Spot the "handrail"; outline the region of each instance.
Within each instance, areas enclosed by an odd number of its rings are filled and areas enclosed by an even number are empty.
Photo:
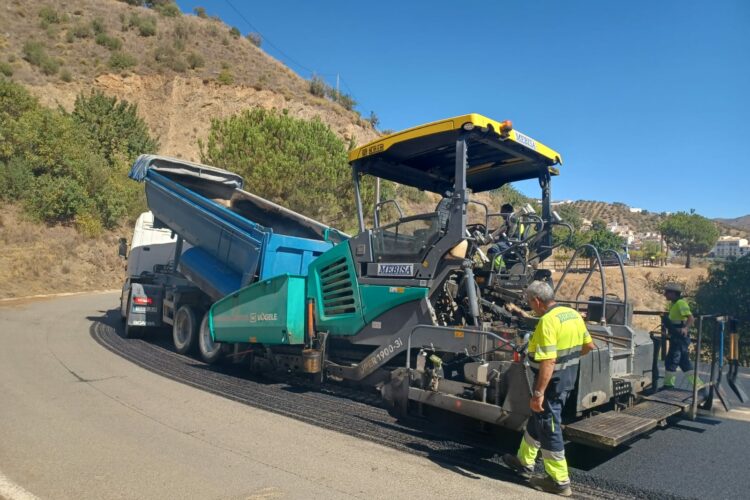
[[[492,332],[488,331],[478,330],[470,328],[460,328],[456,326],[419,325],[416,325],[410,332],[407,340],[406,355],[406,368],[411,369],[411,359],[410,355],[412,347],[412,337],[419,329],[428,329],[432,331],[437,330],[455,335],[455,331],[459,331],[463,334],[473,334],[491,337],[515,349],[516,344]]]
[[[584,244],[575,250],[562,276],[558,282],[554,290],[555,294],[556,294],[575,261],[576,257],[585,249],[592,249],[595,260],[591,265],[587,276],[577,293],[574,300],[577,301],[588,283],[597,265],[600,272],[601,285],[602,289],[602,305],[603,311],[601,324],[606,327],[606,280],[602,265],[600,255],[596,247],[590,244]]]

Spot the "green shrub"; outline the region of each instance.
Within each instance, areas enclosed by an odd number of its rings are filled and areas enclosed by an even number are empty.
[[[227,168],[244,176],[246,185],[253,186],[254,193],[323,222],[337,226],[345,230],[355,227],[354,198],[346,145],[320,119],[302,120],[278,112],[254,108],[236,116],[221,120],[213,120],[207,143],[201,145],[201,158],[203,162],[222,168]],[[372,206],[374,198],[374,185],[364,182],[362,193],[366,206]]]
[[[154,52],[154,59],[162,66],[177,72],[183,72],[187,70],[188,64],[174,47],[164,44],[157,46]]]
[[[194,69],[199,68],[204,66],[204,61],[203,57],[199,54],[192,52],[187,55],[187,63],[190,69]]]
[[[91,238],[95,238],[101,236],[103,229],[102,223],[98,215],[93,213],[93,211],[86,211],[75,216],[74,224],[77,231],[84,236]]]
[[[94,234],[100,227],[112,227],[125,215],[134,216],[145,207],[142,187],[126,179],[129,165],[138,153],[156,151],[158,145],[150,136],[144,122],[137,115],[136,106],[97,93],[77,98],[73,113],[69,114],[61,109],[49,109],[41,107],[22,86],[0,78],[0,129],[2,136],[0,143],[0,198],[21,201],[27,212],[39,220],[50,223],[63,222],[74,222],[79,231]]]
[[[50,223],[59,222],[71,222],[76,215],[87,207],[89,197],[79,181],[71,177],[54,177],[46,174],[37,178],[26,200],[26,207],[29,213],[38,220]]]
[[[238,38],[241,36],[241,32],[240,31],[237,27],[231,27],[229,31],[229,33],[232,37],[237,38]]]
[[[24,44],[23,49],[24,59],[31,64],[35,66],[40,66],[44,60],[48,58],[45,47],[42,43],[34,41],[28,41]]]
[[[71,27],[71,32],[75,38],[83,39],[88,38],[92,36],[92,31],[90,26],[86,24],[78,23],[72,29]]]
[[[124,30],[134,28],[138,30],[140,36],[147,37],[156,35],[156,18],[152,16],[141,16],[136,13],[132,13],[128,21],[127,25],[124,25]]]
[[[0,78],[0,130],[7,126],[9,121],[13,121],[39,106],[37,100],[22,86],[4,78]]]
[[[218,83],[225,85],[230,85],[234,83],[234,77],[229,69],[225,68],[226,69],[222,69],[217,78]]]
[[[119,51],[114,51],[111,55],[109,62],[109,66],[113,69],[119,71],[127,69],[132,67],[136,65],[137,61],[134,57],[127,53]]]
[[[204,7],[203,7],[198,6],[193,9],[194,14],[198,17],[201,18],[206,18],[208,17],[206,11]]]
[[[48,6],[43,6],[39,11],[38,15],[41,19],[43,24],[58,24],[62,22],[63,18],[56,10]]]
[[[104,34],[106,31],[106,27],[104,23],[103,19],[97,17],[97,18],[93,19],[91,23],[91,28],[94,34]]]
[[[137,106],[124,101],[120,101],[115,97],[110,97],[100,92],[93,92],[89,95],[81,94],[77,96],[71,117],[83,128],[99,147],[100,152],[110,165],[114,164],[119,156],[123,156],[126,162],[132,162],[138,155],[146,153],[155,153],[158,149],[158,142],[152,138],[146,124],[138,115]]]
[[[260,34],[258,33],[247,33],[246,37],[253,45],[257,47],[261,47],[262,43],[262,38]]]
[[[185,41],[189,40],[191,33],[191,29],[189,24],[183,20],[180,20],[175,23],[174,32],[174,38],[181,41]]]
[[[0,199],[7,201],[14,201],[23,199],[33,184],[34,178],[32,168],[28,161],[19,156],[15,156],[6,164],[4,163],[0,165]]]
[[[5,76],[10,78],[13,74],[13,67],[9,63],[2,61],[0,61],[0,73]]]
[[[182,14],[178,6],[174,3],[167,3],[165,4],[154,5],[153,9],[163,16],[168,17],[178,17]]]
[[[23,47],[24,59],[28,61],[31,64],[40,68],[45,75],[51,75],[56,74],[59,69],[60,63],[55,59],[49,56],[46,52],[44,45],[39,42],[33,41],[27,41]]]
[[[72,43],[75,41],[75,37],[72,31],[70,31],[70,30],[66,32],[65,39],[67,43]]]
[[[72,81],[72,76],[71,72],[67,69],[63,69],[60,74],[60,77],[62,81],[68,83]]]
[[[115,51],[121,49],[122,43],[120,39],[116,37],[107,35],[106,33],[99,33],[95,39],[96,43],[109,49],[110,50]]]
[[[321,78],[317,76],[313,76],[310,81],[310,85],[309,89],[310,93],[318,97],[326,97],[326,90],[328,86]]]

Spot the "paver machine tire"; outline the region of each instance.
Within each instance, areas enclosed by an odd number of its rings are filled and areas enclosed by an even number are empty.
[[[198,331],[199,325],[194,308],[188,305],[183,305],[178,310],[174,317],[173,330],[173,341],[176,352],[180,354],[187,354],[194,350],[198,339]]]
[[[198,347],[201,359],[208,364],[216,364],[221,360],[223,353],[223,344],[215,341],[211,336],[208,322],[209,318],[209,312],[207,311],[203,316],[198,333]]]

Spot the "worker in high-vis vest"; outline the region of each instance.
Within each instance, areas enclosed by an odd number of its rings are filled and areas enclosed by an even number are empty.
[[[535,376],[530,404],[531,412],[517,455],[507,454],[503,456],[504,463],[522,476],[530,480],[530,485],[539,490],[564,496],[572,495],[563,442],[561,414],[569,394],[574,388],[577,380],[580,357],[596,348],[580,314],[574,309],[556,304],[552,287],[546,282],[534,281],[527,287],[526,298],[529,305],[540,318],[528,344],[528,362]],[[543,460],[545,472],[542,476],[533,476],[535,461],[540,450]]]
[[[689,335],[689,329],[694,325],[694,319],[688,303],[682,296],[682,286],[678,283],[666,283],[664,290],[664,297],[670,302],[668,310],[663,319],[664,326],[669,340],[669,347],[665,361],[665,367],[666,371],[662,388],[669,389],[674,388],[676,380],[676,374],[678,367],[686,374],[691,386],[694,382],[696,375],[689,356],[689,346],[691,342]],[[698,378],[698,385],[703,385],[702,381]]]
[[[522,240],[525,232],[525,225],[521,223],[517,223],[513,220],[514,208],[510,203],[506,203],[501,206],[500,213],[503,219],[502,224],[492,235],[495,242],[488,250],[488,255],[492,260],[492,266],[493,270],[500,271],[511,267],[518,259],[518,255],[509,255],[505,259],[505,254],[512,245],[511,240]]]

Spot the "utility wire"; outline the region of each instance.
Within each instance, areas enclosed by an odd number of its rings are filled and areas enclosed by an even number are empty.
[[[326,76],[332,77],[334,74],[325,74],[317,73],[311,69],[290,56],[290,55],[282,50],[279,46],[275,44],[269,39],[243,15],[241,11],[229,0],[225,0],[226,4],[253,30],[260,35],[263,42],[273,48],[289,62],[311,75]],[[338,77],[348,91],[350,96],[357,95],[352,91],[351,87],[343,77],[342,78],[339,73]]]
[[[314,74],[315,72],[290,56],[264,35],[244,16],[240,10],[238,10],[230,0],[224,0],[227,4],[249,27],[260,35],[264,43],[265,43],[273,48],[281,55],[290,62],[294,64],[309,74]]]

